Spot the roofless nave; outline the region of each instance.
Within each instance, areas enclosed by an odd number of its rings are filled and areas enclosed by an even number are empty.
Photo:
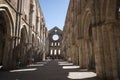
[[[55,61],[50,61],[50,65],[48,62],[48,66],[53,66],[50,70],[52,72],[51,75],[55,73],[56,73],[56,78],[60,79],[60,77],[57,77],[63,74],[65,75],[61,77],[67,80],[67,78],[64,78],[65,76],[68,72],[57,74],[61,71],[64,72],[64,69],[63,71],[55,65],[56,63],[56,59],[61,59],[61,58],[67,61],[72,65],[73,64],[79,66],[80,66],[79,71],[83,70],[87,72],[92,70],[96,72],[98,78],[100,78],[103,80],[119,80],[120,78],[120,37],[120,27],[120,1],[118,0],[70,0],[69,7],[66,15],[66,19],[63,31],[62,31],[57,27],[55,27],[49,31],[48,31],[46,26],[45,23],[44,17],[39,4],[37,0],[0,0],[0,37],[1,35],[0,42],[0,65],[1,69],[0,74],[0,78],[4,80],[6,75],[2,77],[3,73],[2,70],[5,70],[18,69],[37,62],[44,61],[46,62],[46,59],[55,59]],[[43,78],[43,74],[39,71],[38,73],[32,73],[33,76],[35,74],[36,76],[40,73],[39,78],[46,80],[47,78]],[[38,68],[42,69],[44,73],[47,68],[48,72],[50,67],[44,66]],[[58,39],[53,39],[54,35],[58,37]],[[12,78],[17,78],[14,76],[8,76],[13,80]],[[55,79],[50,77],[49,76],[49,80],[51,78],[51,80],[57,80]],[[55,70],[59,70],[60,71],[58,72],[54,72]],[[65,66],[68,63],[64,63]],[[63,69],[67,68],[63,66]],[[80,73],[76,73],[77,76]],[[80,74],[78,77],[82,76]],[[94,79],[90,78],[88,78],[92,80]],[[31,65],[34,66],[36,65]],[[30,75],[25,75],[28,76]],[[32,80],[32,75],[31,77]]]

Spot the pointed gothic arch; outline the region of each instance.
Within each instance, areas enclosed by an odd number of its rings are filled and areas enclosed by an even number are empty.
[[[0,60],[0,65],[4,65],[2,66],[6,69],[8,66],[8,65],[12,63],[12,59],[13,55],[12,57],[13,43],[14,29],[14,23],[12,15],[10,9],[9,10],[8,6],[1,4],[0,7],[0,33],[1,37],[0,42],[0,46],[3,48],[0,48],[0,57],[1,55]]]
[[[25,25],[23,25],[23,28],[21,30],[21,36],[20,43],[28,43],[28,36],[27,29]]]

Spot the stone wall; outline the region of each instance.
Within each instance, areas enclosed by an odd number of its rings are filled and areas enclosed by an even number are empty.
[[[18,67],[27,65],[32,63],[35,61],[40,61],[46,58],[44,57],[47,52],[45,49],[46,47],[47,49],[46,44],[47,36],[48,34],[47,29],[45,25],[45,22],[44,17],[39,4],[38,0],[0,0],[0,34],[2,38],[0,40],[0,65],[4,66],[3,67],[3,69],[11,69],[16,68]]]
[[[81,68],[90,69],[95,69],[98,76],[99,77],[106,80],[119,80],[120,75],[119,62],[120,55],[119,54],[119,29],[120,25],[119,20],[119,10],[120,4],[119,0],[76,0],[70,0],[70,2],[67,14],[64,28],[63,33],[64,37],[63,38],[63,44],[62,49],[65,54],[66,59],[78,65],[80,65]]]
[[[62,40],[63,39],[62,30],[61,30],[57,27],[52,28],[50,31],[49,29],[48,37],[49,47],[48,45],[49,49],[49,52],[47,56],[48,57],[52,58],[53,59],[62,59],[63,57],[63,53],[61,52]]]

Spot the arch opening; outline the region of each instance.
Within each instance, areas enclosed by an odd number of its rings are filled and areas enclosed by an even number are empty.
[[[9,56],[9,58],[5,58],[7,57],[5,56],[11,55],[10,50],[12,50],[12,45],[11,47],[12,43],[11,45],[11,40],[10,40],[12,37],[13,21],[12,23],[13,20],[11,18],[11,14],[10,14],[8,9],[6,7],[5,10],[3,6],[3,10],[1,7],[0,12],[0,37],[1,35],[0,42],[0,66],[3,65],[3,67],[8,67],[6,66],[8,63],[8,59],[10,62],[11,57]]]
[[[20,39],[21,43],[25,43],[23,44],[27,43],[27,33],[25,28],[24,26],[21,30],[21,41]]]
[[[1,35],[0,42],[0,65],[2,65],[2,63],[4,52],[5,42],[6,30],[7,30],[6,27],[5,23],[6,23],[4,16],[2,12],[0,12],[0,37]]]

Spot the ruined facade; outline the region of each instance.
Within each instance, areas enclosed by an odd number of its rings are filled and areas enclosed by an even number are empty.
[[[46,46],[46,39],[48,32],[47,34],[47,29],[45,26],[45,22],[44,17],[41,10],[38,0],[0,0],[0,37],[1,35],[0,42],[0,66],[3,66],[3,69],[12,69],[17,67],[26,65],[31,63],[35,61],[45,60],[45,54],[47,51],[45,50]]]
[[[47,33],[47,29],[45,26],[45,22],[44,17],[39,4],[38,0],[0,0],[0,37],[1,35],[0,42],[0,65],[4,69],[11,69],[26,65],[38,61],[45,60],[46,55],[51,57],[56,59],[60,58],[64,58],[70,62],[72,62],[77,65],[80,65],[81,70],[82,69],[95,70],[97,74],[97,76],[103,80],[119,80],[120,78],[120,27],[120,0],[70,0],[70,4],[69,5],[63,32],[57,27],[55,27],[48,32]],[[59,39],[54,39],[53,36],[57,34],[58,38]]]
[[[62,50],[66,59],[74,63],[75,64],[80,65],[81,69],[92,69],[96,70],[97,76],[103,79],[108,80],[119,80],[120,78],[120,30],[120,1],[118,0],[70,0],[70,2],[67,14],[64,28],[63,33],[63,41]]]
[[[51,30],[49,30],[48,34],[49,48],[49,52],[47,56],[53,59],[59,59],[63,58],[63,55],[61,51],[62,39],[63,39],[62,30],[61,30],[57,27],[52,28]]]

